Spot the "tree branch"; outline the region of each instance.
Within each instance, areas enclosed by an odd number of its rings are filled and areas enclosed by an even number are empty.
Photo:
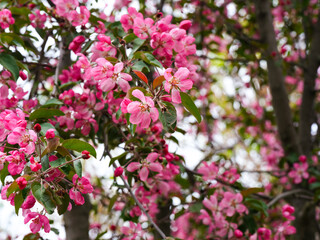
[[[289,196],[294,195],[298,193],[306,193],[310,194],[310,192],[304,189],[295,189],[285,192],[282,193],[278,195],[267,204],[268,208],[269,208],[280,200]]]

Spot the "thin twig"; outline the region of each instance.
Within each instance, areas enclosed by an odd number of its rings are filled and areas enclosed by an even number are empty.
[[[277,202],[282,199],[291,195],[297,194],[298,193],[302,193],[302,192],[310,194],[310,192],[304,189],[295,189],[285,192],[282,193],[278,195],[267,204],[268,208],[269,208]]]

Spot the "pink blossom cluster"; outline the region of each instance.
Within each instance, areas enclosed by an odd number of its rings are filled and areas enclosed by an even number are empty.
[[[78,0],[56,0],[52,2],[54,2],[56,6],[56,12],[59,16],[64,17],[69,20],[73,27],[74,26],[84,26],[89,20],[89,18],[91,14],[87,7],[85,6],[79,6],[79,4]]]
[[[38,28],[43,29],[45,27],[45,23],[47,19],[47,16],[44,12],[42,15],[39,9],[36,9],[34,13],[29,14],[29,18],[31,22],[31,26],[35,27],[33,28]]]
[[[13,76],[12,75],[9,71],[5,70],[0,73],[0,110],[2,111],[6,109],[15,109],[18,105],[19,101],[24,101],[23,105],[28,105],[28,102],[32,107],[36,106],[32,103],[35,101],[35,103],[38,101],[34,100],[23,100],[25,96],[27,93],[24,89],[13,80]]]
[[[8,9],[2,9],[4,10],[0,10],[0,26],[2,29],[6,29],[7,28],[11,25],[15,23],[15,19],[13,18],[10,10]]]
[[[96,121],[94,118],[94,112],[103,109],[105,101],[103,97],[101,92],[94,93],[88,89],[83,92],[82,94],[76,93],[72,89],[65,91],[59,95],[59,99],[66,105],[59,108],[66,115],[57,117],[57,121],[62,129],[64,129],[66,132],[75,128],[80,129],[83,135],[88,135],[92,128],[96,133],[98,130],[98,126]]]

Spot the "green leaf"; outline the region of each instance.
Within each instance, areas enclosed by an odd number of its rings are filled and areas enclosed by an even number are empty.
[[[114,206],[114,204],[116,201],[118,197],[118,194],[115,195],[110,199],[108,208],[108,212],[110,212],[111,211],[113,206]]]
[[[14,57],[8,54],[4,53],[0,53],[0,63],[3,67],[11,72],[15,80],[17,80],[19,77],[19,68]]]
[[[170,103],[165,103],[165,110],[162,111],[159,107],[158,109],[159,115],[159,119],[161,122],[165,131],[174,132],[176,127],[177,115],[175,107]]]
[[[148,66],[146,65],[144,61],[136,61],[134,65],[132,67],[133,70],[143,71],[145,68],[145,71],[150,72],[150,70]]]
[[[146,53],[144,54],[148,60],[148,63],[159,68],[163,68],[162,64],[150,53]]]
[[[257,193],[262,192],[266,189],[262,188],[247,188],[249,189],[242,190],[241,193],[243,197],[246,197],[252,194],[253,194]]]
[[[132,50],[129,56],[129,59],[132,59],[134,55],[135,52],[144,44],[146,40],[144,39],[137,38],[133,40],[133,45]]]
[[[55,109],[39,108],[30,114],[29,119],[29,120],[42,119],[42,118],[47,119],[51,118],[55,116],[61,116],[65,115],[61,110]]]
[[[51,162],[50,161],[50,166],[56,168],[60,166],[61,165],[66,162],[65,158],[63,157],[61,158],[59,158]]]
[[[117,160],[118,160],[126,156],[127,154],[127,152],[125,152],[116,157],[114,157],[111,159],[110,160],[109,167]]]
[[[129,43],[136,39],[138,37],[133,33],[131,33],[127,35],[123,38],[126,43]]]
[[[198,202],[190,206],[189,210],[191,211],[189,212],[200,213],[200,210],[203,209],[204,206],[203,205],[201,202]]]
[[[48,169],[49,167],[49,159],[48,155],[45,155],[45,156],[41,158],[42,171],[44,171]]]
[[[201,117],[199,109],[196,106],[193,101],[189,96],[189,95],[183,92],[180,92],[181,99],[182,103],[187,110],[196,118],[199,123],[201,122]]]
[[[175,179],[174,177],[175,182],[176,182],[184,189],[189,189],[190,185],[190,181],[187,181],[189,180],[183,178],[179,175],[176,175]]]
[[[34,182],[31,187],[32,193],[35,198],[42,204],[48,213],[48,214],[52,214],[54,212],[55,206],[55,205],[52,198],[52,194],[43,187],[40,183],[36,182]]]
[[[73,87],[74,86],[78,85],[80,82],[80,81],[76,82],[69,82],[64,84],[60,86],[59,87],[60,90],[69,89]]]
[[[11,184],[8,188],[6,194],[7,198],[13,193],[19,191],[19,187],[16,181],[12,182]]]
[[[22,196],[22,192],[22,191],[18,193],[20,194],[16,194],[14,198],[15,209],[15,213],[18,215],[19,210],[24,201],[23,194]]]
[[[45,136],[46,132],[50,129],[54,129],[56,131],[54,131],[56,136],[59,136],[59,133],[58,132],[52,124],[48,122],[44,123],[42,123],[40,124],[41,128],[40,134],[44,136]]]
[[[69,204],[70,200],[69,194],[65,193],[64,193],[62,197],[60,197],[60,201],[63,203],[57,206],[58,214],[61,215],[66,212]]]
[[[320,188],[320,182],[314,182],[316,183],[312,183],[309,188],[311,189],[309,190],[314,190],[318,188]]]
[[[137,126],[137,124],[130,124],[130,132],[132,136],[134,136]]]
[[[2,170],[0,170],[0,176],[1,182],[4,187],[5,183],[5,179],[7,175],[8,176],[9,175],[8,168],[9,163],[7,162],[5,162]]]
[[[24,240],[39,240],[40,238],[40,234],[39,233],[33,234],[34,233],[30,233],[26,235],[25,235],[23,239]]]
[[[63,105],[63,102],[62,102],[55,98],[51,98],[53,99],[49,99],[46,103],[41,106],[41,108],[52,107],[52,106]]]
[[[62,146],[70,150],[73,150],[79,152],[83,152],[81,151],[85,150],[89,151],[92,156],[96,157],[96,152],[93,146],[88,143],[78,139],[68,139],[62,142]]]
[[[82,176],[82,164],[80,159],[75,161],[74,162],[74,166],[76,174],[81,178]]]
[[[257,210],[264,213],[265,216],[268,216],[269,215],[267,211],[268,207],[265,202],[256,199],[248,198],[244,200],[245,204],[246,206],[247,204],[248,208],[251,208]]]

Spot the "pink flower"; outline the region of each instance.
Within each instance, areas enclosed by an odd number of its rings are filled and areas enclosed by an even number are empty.
[[[37,27],[43,29],[47,18],[46,14],[41,14],[39,9],[37,9],[34,14],[29,14],[29,18],[31,22],[31,25],[35,28]]]
[[[73,26],[79,26],[84,25],[89,22],[88,21],[90,16],[90,11],[84,6],[80,6],[80,13],[79,13],[75,10],[71,11],[67,18],[71,22]]]
[[[260,240],[270,240],[271,238],[271,230],[266,228],[260,228],[257,230],[258,238]]]
[[[292,235],[296,233],[296,229],[295,227],[290,225],[290,221],[286,221],[286,222],[276,225],[276,232],[273,239],[276,240],[286,240],[288,235]]]
[[[30,159],[30,167],[33,172],[36,172],[42,168],[42,165],[36,161],[35,161],[33,156],[31,156]]]
[[[154,26],[153,25],[154,21],[150,18],[148,18],[144,19],[139,17],[134,19],[134,24],[133,28],[134,34],[140,38],[141,39],[146,39],[152,34],[154,30]]]
[[[287,218],[289,220],[294,220],[295,218],[295,217],[291,215],[294,213],[295,209],[294,207],[288,204],[285,204],[282,208],[282,213],[283,217]]]
[[[226,214],[226,215],[230,217],[234,215],[236,213],[234,212],[242,213],[246,211],[247,211],[246,207],[241,203],[243,199],[242,195],[243,194],[239,193],[234,194],[230,192],[226,192],[224,193],[224,197],[221,201],[219,205],[222,209],[223,207]]]
[[[128,14],[122,15],[120,21],[122,25],[122,26],[127,33],[129,29],[133,29],[134,21],[135,18],[139,18],[143,19],[143,15],[136,10],[135,8],[131,7],[129,7],[128,10]]]
[[[141,180],[142,181],[146,181],[148,177],[149,173],[149,170],[156,172],[161,172],[163,168],[161,164],[155,161],[159,156],[159,154],[157,153],[150,153],[145,160],[144,159],[141,163],[137,162],[133,162],[128,165],[127,169],[129,172],[133,172],[141,168],[141,169],[139,172],[139,176]]]
[[[152,38],[150,42],[150,44],[153,49],[157,49],[154,52],[155,55],[165,56],[167,55],[172,56],[172,50],[174,46],[174,42],[170,34],[168,33],[162,33],[154,32],[156,33],[152,34]]]
[[[171,90],[172,98],[172,102],[175,103],[181,103],[180,91],[184,92],[192,88],[193,83],[189,78],[188,80],[188,76],[190,72],[187,68],[183,67],[181,69],[180,67],[173,77],[171,73],[172,72],[171,68],[166,69],[164,75],[164,76],[166,80],[165,85],[165,89],[169,94]]]
[[[81,52],[81,46],[85,41],[85,37],[81,35],[76,37],[75,37],[71,43],[69,45],[68,49],[71,50],[75,53],[76,53],[76,54]]]
[[[123,238],[123,240],[133,240],[140,239],[142,238],[138,238],[143,236],[143,233],[141,225],[138,222],[137,226],[136,224],[130,221],[130,227],[125,226],[121,227],[121,232],[125,235],[129,237]]]
[[[70,198],[70,199],[74,200],[75,204],[78,205],[83,205],[85,201],[83,196],[81,195],[84,194],[91,193],[93,192],[93,188],[89,180],[85,177],[79,178],[77,174],[75,174],[72,179],[73,181],[74,187],[71,188],[69,192]]]
[[[182,29],[188,30],[192,25],[192,22],[189,20],[184,20],[180,22],[179,27]]]
[[[8,168],[9,173],[13,176],[21,173],[26,163],[24,154],[18,151],[11,151],[9,153],[11,154],[6,157],[6,161],[10,162],[9,163]]]
[[[45,232],[48,233],[50,232],[50,226],[48,218],[45,216],[35,212],[31,212],[27,214],[24,220],[24,224],[28,223],[32,218],[32,223],[30,224],[30,228],[31,232],[35,234],[35,233],[39,232],[42,227],[43,227]]]
[[[308,179],[309,175],[308,171],[307,173],[308,167],[308,163],[306,162],[302,163],[294,163],[293,165],[294,169],[289,172],[288,176],[294,180],[292,181],[296,184],[298,184],[302,182],[302,178],[307,179]]]
[[[55,3],[56,7],[56,13],[61,16],[65,17],[69,17],[68,16],[72,10],[75,10],[79,5],[79,4],[78,0],[54,0],[53,2]]]
[[[100,86],[99,84],[101,90],[106,92],[112,90],[117,85],[125,92],[127,92],[130,88],[130,84],[127,82],[132,80],[132,78],[129,74],[120,72],[123,70],[123,64],[124,63],[120,62],[111,67],[108,63],[108,66],[111,68],[107,71],[106,76],[106,78],[103,78],[100,83]],[[108,61],[104,59],[100,58],[98,59],[97,60],[98,64],[102,65]]]
[[[35,199],[32,195],[28,195],[27,197],[21,206],[22,209],[28,209],[32,208],[35,204],[36,200]]]
[[[127,109],[128,113],[131,113],[130,119],[129,119],[132,124],[140,124],[141,128],[145,128],[149,127],[152,118],[153,122],[154,122],[158,119],[159,115],[159,114],[158,110],[154,107],[154,103],[152,99],[149,97],[145,97],[143,93],[140,90],[136,89],[132,91],[132,95],[140,100],[141,100],[141,102],[137,101],[134,101],[128,104]]]
[[[12,23],[13,25],[15,21],[13,17],[12,16],[11,11],[7,9],[4,9],[0,11],[0,27],[3,29],[8,28]]]
[[[24,151],[28,154],[30,154],[34,152],[35,150],[35,141],[37,140],[37,136],[35,132],[32,130],[26,130],[25,128],[21,127],[16,127],[8,136],[7,140],[9,144],[19,144],[20,147],[24,148]]]
[[[105,58],[106,56],[110,56],[115,57],[117,52],[116,48],[112,46],[111,42],[111,38],[102,34],[99,34],[97,37],[99,41],[98,43],[97,41],[91,49],[92,53],[91,60],[94,61],[99,58]]]
[[[207,164],[209,163],[205,162],[204,161],[203,166],[201,166],[198,170],[198,172],[203,175],[203,178],[205,181],[212,180],[216,179],[219,169],[219,167],[214,162],[209,165]]]

